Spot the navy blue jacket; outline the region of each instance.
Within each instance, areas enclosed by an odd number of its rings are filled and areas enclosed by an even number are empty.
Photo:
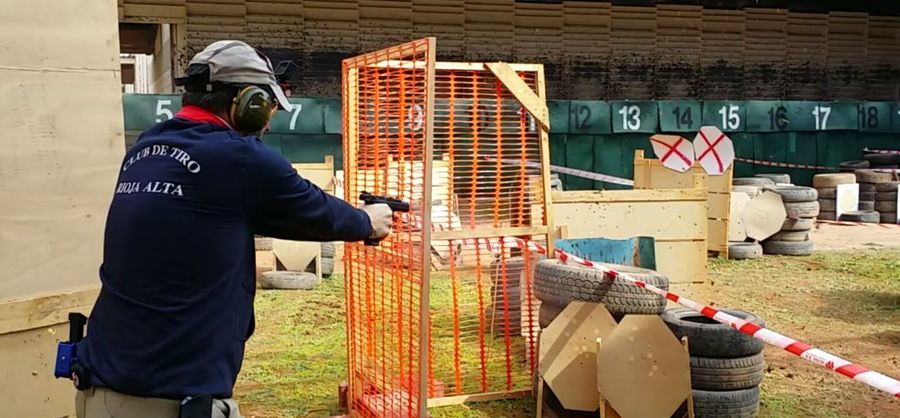
[[[99,274],[103,285],[88,322],[87,336],[77,349],[81,361],[90,370],[90,383],[133,395],[181,399],[189,395],[210,394],[222,398],[229,397],[242,363],[245,343],[254,331],[255,258],[254,233],[284,239],[314,241],[358,241],[367,237],[371,229],[368,216],[362,211],[326,193],[300,176],[281,155],[261,143],[257,137],[244,137],[222,125],[208,122],[210,114],[192,107],[144,132],[124,157],[106,223],[103,261]]]

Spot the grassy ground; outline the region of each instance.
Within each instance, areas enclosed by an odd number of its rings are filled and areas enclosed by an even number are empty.
[[[843,252],[819,252],[808,258],[771,257],[743,262],[711,260],[710,271],[719,305],[749,310],[764,318],[771,328],[892,376],[900,376],[900,248]],[[346,376],[345,333],[343,311],[343,285],[333,278],[312,292],[259,291],[256,304],[257,330],[247,347],[247,355],[236,391],[244,416],[262,418],[287,417],[325,417],[337,414],[337,386]],[[833,373],[774,348],[766,347],[768,369],[763,385],[761,417],[900,417],[900,402],[864,385]],[[431,415],[437,418],[534,417],[531,398],[434,409]]]

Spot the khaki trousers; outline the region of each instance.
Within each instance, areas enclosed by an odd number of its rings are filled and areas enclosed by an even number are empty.
[[[179,418],[179,401],[169,399],[137,397],[119,393],[105,388],[91,388],[83,391],[77,391],[75,404],[77,418]],[[217,399],[213,401],[212,418],[243,418],[240,414],[237,403],[232,399]]]

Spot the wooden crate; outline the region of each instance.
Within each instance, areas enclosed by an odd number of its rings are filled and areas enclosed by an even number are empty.
[[[706,176],[705,171],[697,161],[692,168],[684,173],[680,173],[663,166],[659,160],[644,158],[643,150],[636,150],[634,160],[634,189],[678,189],[694,187],[695,175],[702,175],[707,178],[706,183],[708,190],[708,204],[706,209],[708,222],[708,236],[707,240],[708,250],[715,253],[719,256],[727,258],[728,254],[728,230],[730,219],[731,188],[733,172],[733,165],[729,166],[725,173],[719,176]]]

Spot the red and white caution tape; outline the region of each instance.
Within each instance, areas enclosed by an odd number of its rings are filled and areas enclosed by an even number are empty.
[[[616,279],[621,279],[636,286],[647,290],[695,311],[739,331],[789,352],[804,359],[888,393],[900,399],[900,381],[846,360],[817,348],[742,319],[654,286],[607,268],[602,265],[583,259],[560,250],[555,250],[560,260],[600,270]],[[535,242],[515,239],[514,243],[523,248],[528,248],[538,253],[546,254],[546,250]]]
[[[613,176],[581,170],[558,166],[550,165],[551,172],[556,172],[607,183],[629,186],[634,186],[633,180],[621,178]],[[522,162],[521,160],[501,159],[500,162],[509,165],[518,165],[523,164],[529,167],[537,168],[541,168],[541,164],[534,162]],[[495,161],[498,159],[488,156],[483,156],[484,160]]]
[[[900,154],[900,150],[886,150],[874,149],[864,148],[863,151],[869,153],[891,154]]]
[[[756,165],[771,166],[775,167],[792,168],[808,169],[817,170],[825,170],[836,171],[839,169],[832,167],[819,166],[813,165],[799,164],[789,163],[775,162],[735,157],[736,161],[748,163]]]
[[[737,161],[757,165],[777,167],[788,168],[808,169],[813,170],[839,171],[839,169],[834,167],[790,163],[776,162],[735,157],[735,161]],[[867,170],[878,172],[890,173],[894,174],[898,173],[898,169],[886,168],[872,168]],[[877,150],[881,152],[885,150]]]

